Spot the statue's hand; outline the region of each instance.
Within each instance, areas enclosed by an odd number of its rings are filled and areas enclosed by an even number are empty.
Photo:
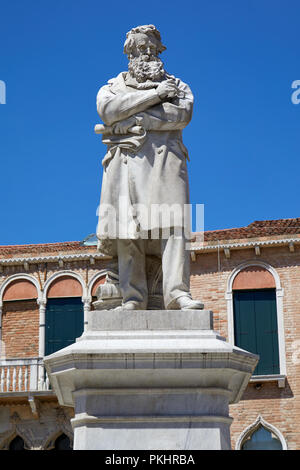
[[[114,134],[127,134],[129,129],[134,126],[136,125],[136,119],[135,117],[131,117],[127,119],[116,123],[114,124],[113,129]]]
[[[156,90],[158,94],[161,99],[172,98],[176,97],[180,94],[180,90],[172,79],[168,79],[160,83]]]

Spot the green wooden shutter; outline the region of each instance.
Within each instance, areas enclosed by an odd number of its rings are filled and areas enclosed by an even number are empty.
[[[276,298],[276,293],[275,289],[266,289],[268,290],[238,291],[234,291],[234,318],[235,344],[244,349],[259,355],[260,359],[253,375],[258,375],[279,374],[279,360],[278,337],[277,319]]]
[[[55,299],[48,299],[46,310],[46,327],[45,350],[45,355],[51,354],[75,342],[75,340],[83,333],[83,306],[81,298],[59,298]]]

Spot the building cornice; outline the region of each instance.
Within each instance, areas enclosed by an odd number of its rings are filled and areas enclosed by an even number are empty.
[[[24,257],[0,259],[0,266],[7,266],[27,264],[33,264],[69,262],[79,261],[86,260],[90,260],[91,264],[94,264],[95,260],[102,259],[112,259],[109,256],[96,252],[93,253],[65,254],[64,255],[60,254],[52,256]]]
[[[111,259],[111,257],[98,252],[87,252],[81,253],[63,254],[39,256],[35,257],[31,256],[14,257],[4,258],[0,259],[0,267],[19,265],[24,265],[25,270],[27,270],[30,264],[55,263],[61,263],[68,262],[85,261],[90,260],[90,264],[94,264],[96,260],[100,260]],[[300,244],[300,238],[292,238],[261,240],[246,241],[208,244],[206,242],[202,243],[190,243],[187,250],[198,254],[224,250],[226,255],[226,250],[233,250],[246,249],[260,247],[289,246],[291,252],[294,251],[294,244]]]
[[[210,244],[205,243],[190,243],[189,250],[197,253],[206,252],[217,251],[221,249],[225,250],[228,249],[242,249],[255,248],[256,246],[260,247],[285,246],[285,245],[290,246],[290,251],[293,251],[293,245],[299,243],[300,243],[300,238],[293,238],[261,240],[255,240],[243,242],[241,241],[239,242]]]

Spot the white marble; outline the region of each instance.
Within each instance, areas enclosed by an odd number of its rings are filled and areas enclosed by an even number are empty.
[[[75,417],[72,421],[74,432],[74,449],[230,449],[230,419],[228,409],[229,403],[235,403],[239,401],[257,363],[257,356],[230,345],[212,329],[212,312],[206,310],[184,311],[111,311],[89,311],[87,330],[74,344],[45,358],[45,363],[52,385],[61,405],[75,407]]]
[[[143,25],[131,29],[127,34],[124,50],[129,59],[128,70],[120,73],[101,87],[97,95],[97,111],[104,124],[96,126],[95,131],[103,134],[102,141],[107,147],[107,152],[102,162],[104,168],[99,209],[99,220],[97,231],[99,241],[98,250],[118,257],[119,284],[124,307],[131,310],[147,309],[149,294],[147,284],[146,260],[147,238],[157,242],[159,255],[162,261],[164,306],[168,309],[203,308],[203,303],[192,300],[190,292],[190,256],[186,246],[190,238],[189,188],[187,167],[188,153],[182,139],[182,131],[191,120],[194,100],[190,87],[181,80],[167,73],[159,56],[166,48],[162,45],[160,33],[154,25]]]

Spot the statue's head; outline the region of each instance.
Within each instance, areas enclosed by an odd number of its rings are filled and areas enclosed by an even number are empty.
[[[126,35],[126,40],[124,46],[124,53],[127,54],[129,59],[133,57],[137,57],[141,55],[145,55],[149,51],[157,57],[159,53],[162,53],[166,48],[161,41],[161,37],[160,33],[154,25],[143,25],[131,29]]]
[[[133,28],[127,33],[124,48],[124,53],[127,54],[129,61],[128,69],[130,74],[139,82],[145,82],[146,80],[159,81],[163,79],[165,75],[163,64],[158,55],[163,52],[166,48],[162,43],[160,33],[154,25],[144,25]]]

